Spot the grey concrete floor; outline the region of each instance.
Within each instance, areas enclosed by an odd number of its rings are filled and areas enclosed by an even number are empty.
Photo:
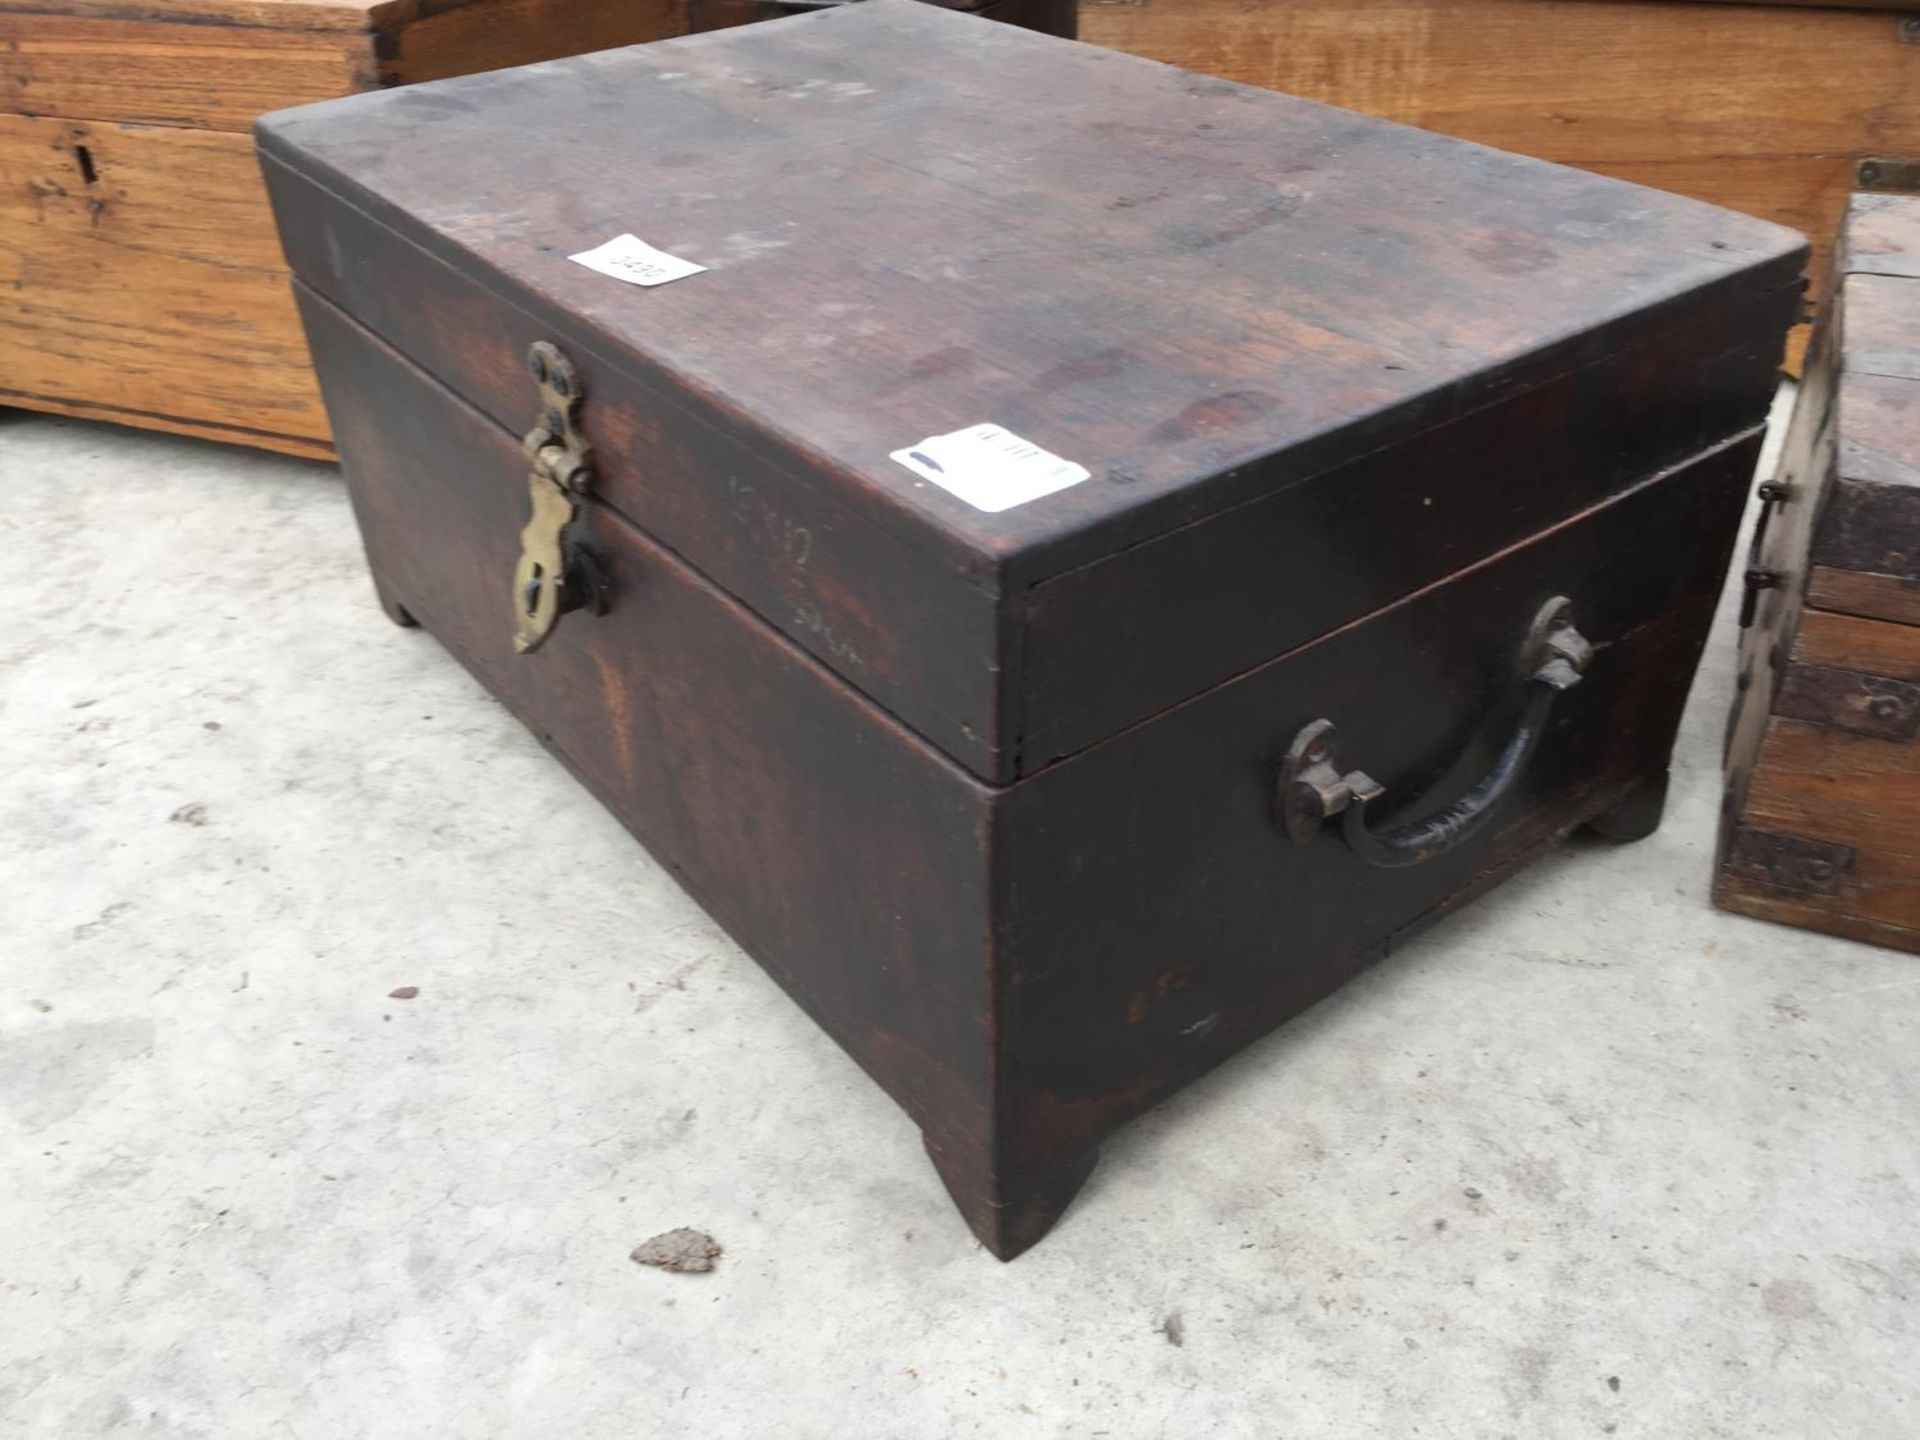
[[[1884,1437],[1920,1435],[1920,960],[1715,913],[1706,902],[1733,634],[1724,616],[1686,724],[1667,827],[1640,846],[1571,845],[1124,1133],[1054,1236],[1011,1267],[976,1248],[922,1157],[914,1128],[427,636],[393,629],[372,606],[342,485],[328,467],[17,413],[0,421],[0,1111],[0,1432],[8,1436],[735,1437]],[[671,1276],[629,1262],[636,1241],[680,1224],[710,1231],[727,1252],[711,1275]]]

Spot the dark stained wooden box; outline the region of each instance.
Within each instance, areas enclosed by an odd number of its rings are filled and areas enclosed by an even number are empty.
[[[1920,197],[1856,195],[1836,249],[1836,290],[1816,337],[1777,473],[1770,478],[1748,568],[1738,696],[1729,734],[1727,798],[1714,894],[1725,908],[1920,952],[1920,513]]]
[[[902,0],[871,0],[795,19],[281,113],[260,127],[264,162],[378,588],[392,613],[424,623],[548,743],[920,1124],[941,1175],[979,1236],[1006,1257],[1042,1235],[1084,1179],[1104,1134],[1321,997],[1410,928],[1477,893],[1582,823],[1629,835],[1652,828],[1681,704],[1725,566],[1806,252],[1793,233],[1663,194]],[[892,456],[985,422],[1085,469],[1087,479],[1007,508],[979,509],[953,490],[1008,491],[1018,469],[917,471]],[[568,259],[626,232],[707,270],[642,289]],[[523,645],[560,575],[576,608],[528,653]],[[541,521],[577,509],[564,559]]]

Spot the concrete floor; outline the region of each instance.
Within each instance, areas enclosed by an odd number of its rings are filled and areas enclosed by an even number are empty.
[[[1571,846],[1124,1133],[1057,1232],[1007,1268],[973,1245],[921,1155],[916,1130],[428,637],[392,628],[372,606],[343,489],[327,467],[17,413],[0,420],[0,1117],[0,1433],[10,1437],[1009,1437],[1887,1437],[1920,1435],[1920,960],[1715,913],[1706,901],[1733,633],[1723,622],[1685,729],[1667,828],[1638,847]],[[680,1224],[710,1231],[727,1252],[712,1275],[672,1276],[628,1261],[638,1240]]]

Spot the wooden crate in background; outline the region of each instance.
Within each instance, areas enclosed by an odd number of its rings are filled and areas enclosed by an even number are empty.
[[[96,0],[0,0],[0,403],[116,421],[313,456],[331,456],[329,434],[255,160],[249,126],[264,111],[387,85],[430,80],[682,33],[687,0]]]
[[[1707,200],[1792,226],[1816,238],[1815,292],[1822,290],[1835,232],[1863,160],[1920,156],[1920,26],[1886,7],[1810,8],[1721,3],[1649,3],[1645,0],[1082,0],[1082,38],[1248,84],[1277,89]]]

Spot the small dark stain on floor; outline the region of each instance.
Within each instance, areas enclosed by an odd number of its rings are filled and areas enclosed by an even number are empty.
[[[1169,1344],[1178,1347],[1184,1347],[1184,1324],[1181,1314],[1177,1311],[1168,1313],[1158,1328]]]
[[[410,1000],[417,997],[420,992],[419,987],[410,985],[396,988],[388,993],[388,998],[403,1000]]]
[[[208,810],[206,804],[199,802],[192,802],[176,809],[168,818],[171,822],[203,827],[208,821]]]

